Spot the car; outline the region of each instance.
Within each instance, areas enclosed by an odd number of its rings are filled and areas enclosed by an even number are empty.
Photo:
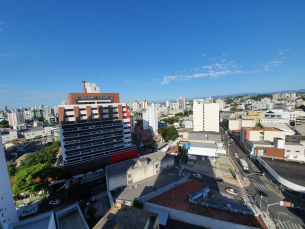
[[[195,165],[194,164],[193,162],[188,162],[187,164],[191,166]]]
[[[176,166],[175,165],[175,169],[180,170],[180,167]]]
[[[239,145],[236,145],[237,148],[239,148]]]
[[[218,182],[219,182],[223,183],[224,181],[222,178],[216,177],[214,180]]]
[[[224,189],[226,190],[225,191],[233,195],[238,195],[237,191],[229,187],[228,187]]]
[[[51,205],[58,205],[60,202],[60,200],[56,199],[54,200],[52,200],[48,203]]]
[[[236,158],[240,158],[239,157],[237,153],[234,153],[234,155]]]
[[[198,178],[202,178],[203,177],[199,174],[193,174],[194,177]]]

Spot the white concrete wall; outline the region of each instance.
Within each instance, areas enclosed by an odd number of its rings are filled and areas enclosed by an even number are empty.
[[[193,105],[193,130],[196,131],[203,131],[204,129],[203,124],[204,126],[204,114],[203,109],[204,103],[203,101],[205,100],[194,100]]]
[[[251,130],[250,132],[250,136],[249,141],[261,141],[260,138],[260,134],[261,136],[260,131],[255,131]],[[272,141],[273,143],[273,140]]]
[[[4,143],[6,143],[10,141],[18,138],[18,135],[16,130],[11,130],[10,129],[9,134],[1,135],[2,141]]]
[[[255,120],[242,120],[242,122],[241,126],[244,127],[255,127]]]
[[[7,228],[7,226],[11,223],[15,223],[19,221],[15,207],[15,203],[14,202],[8,174],[6,161],[3,148],[2,140],[0,140],[0,209],[2,209],[1,213],[0,228]]]
[[[304,152],[305,150],[303,145],[291,145],[287,144],[289,145],[285,145],[285,157],[289,158],[287,159],[303,161],[304,160],[305,152]]]
[[[274,138],[278,138],[285,139],[285,132],[283,131],[264,131],[264,141],[269,141],[273,142]]]
[[[229,123],[228,128],[232,131],[233,130],[237,130],[241,128],[240,123],[241,123],[240,120],[228,120]]]
[[[219,132],[219,105],[215,103],[211,103],[209,104],[204,104],[204,131],[212,131]]]

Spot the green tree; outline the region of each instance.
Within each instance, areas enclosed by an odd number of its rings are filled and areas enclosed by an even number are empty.
[[[161,134],[162,138],[166,138],[165,137],[167,133],[167,128],[165,127],[159,127],[158,130],[158,134]]]
[[[39,117],[36,119],[40,122],[43,122],[44,120],[44,118],[43,117]]]
[[[184,116],[184,115],[181,111],[180,113],[176,113],[175,116]]]
[[[178,136],[178,132],[174,126],[169,127],[167,129],[167,133],[164,139],[167,141],[169,140],[173,140],[177,139],[179,135]]]
[[[0,126],[3,128],[9,128],[9,122],[7,120],[3,120],[0,122]]]
[[[230,107],[230,111],[237,111],[237,108],[236,107],[232,107],[231,109]]]
[[[7,166],[7,170],[8,170],[9,177],[15,176],[16,170],[16,169],[13,164],[11,164]]]
[[[188,113],[190,115],[194,114],[193,113],[193,110],[189,110]]]
[[[14,178],[13,177],[12,181],[17,183],[13,186],[13,195],[17,195],[21,192],[37,192],[43,190],[47,190],[48,186],[50,183],[50,181],[60,179],[67,177],[67,174],[63,169],[59,168],[51,167],[50,165],[38,163],[38,164],[32,166],[28,168],[22,170],[18,172]]]

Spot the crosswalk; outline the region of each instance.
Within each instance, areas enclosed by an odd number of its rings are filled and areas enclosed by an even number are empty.
[[[289,220],[283,221],[275,219],[274,219],[276,226],[280,229],[303,229],[303,227],[299,224],[290,222]]]
[[[264,185],[259,183],[253,182],[251,183],[258,189],[268,192],[271,191]]]

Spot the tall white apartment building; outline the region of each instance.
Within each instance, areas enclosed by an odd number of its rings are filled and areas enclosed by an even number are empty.
[[[285,92],[287,93],[283,93],[282,96],[283,99],[292,98],[296,98],[296,93],[290,92]]]
[[[153,103],[151,105],[150,104],[146,110],[147,111],[143,111],[143,128],[144,130],[149,129],[151,130],[153,138],[157,136],[158,124],[157,107],[157,105]]]
[[[166,103],[166,107],[170,108],[171,104],[172,103],[167,100]]]
[[[139,105],[137,101],[133,102],[132,105],[133,111],[138,111],[139,109]]]
[[[205,103],[213,103],[213,99],[211,97],[210,95],[210,97],[205,99]]]
[[[217,98],[216,103],[219,104],[219,108],[221,111],[224,107],[224,101],[220,99],[218,99]]]
[[[177,103],[179,106],[178,110],[179,109],[186,109],[186,99],[181,96],[181,97],[177,99]]]
[[[4,228],[4,229],[8,228],[10,224],[14,223],[19,221],[15,207],[15,203],[14,202],[10,183],[8,174],[7,169],[6,161],[1,138],[1,133],[0,135],[0,214],[1,212],[0,221],[0,229]]]
[[[9,125],[11,125],[11,126],[23,124],[25,120],[24,117],[24,112],[19,112],[14,110],[10,113],[8,113],[8,117]]]
[[[215,103],[204,103],[204,99],[198,99],[193,101],[193,130],[196,131],[210,131],[219,132],[219,104]]]

